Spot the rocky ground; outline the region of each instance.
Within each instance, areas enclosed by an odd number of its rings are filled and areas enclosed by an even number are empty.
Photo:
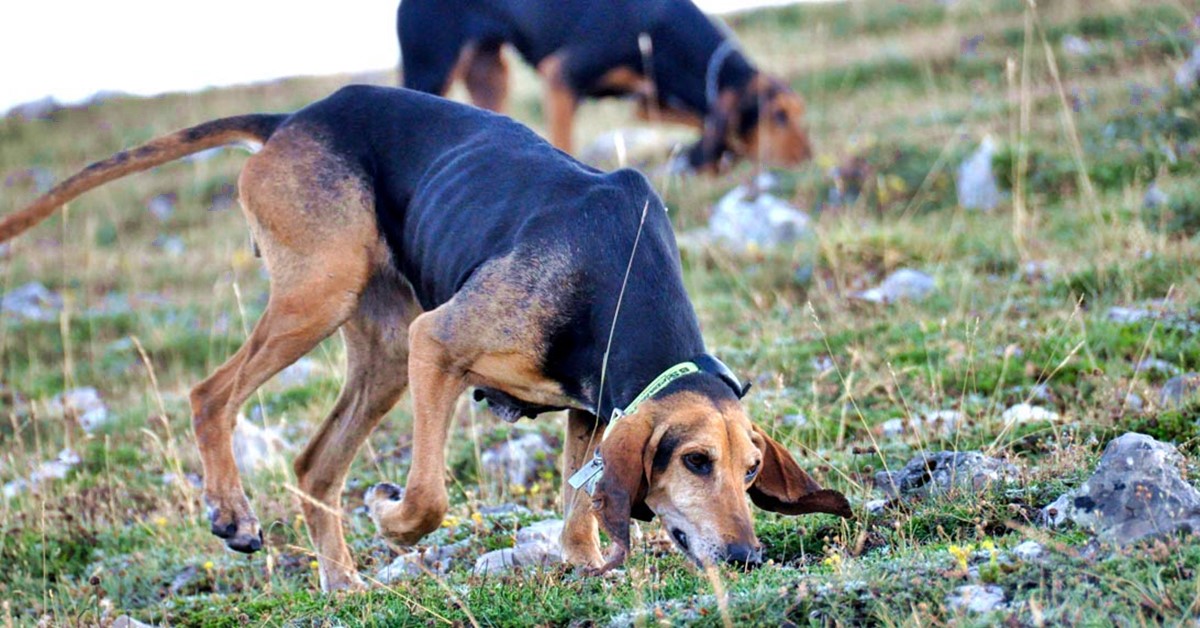
[[[0,252],[0,585],[0,616],[14,624],[107,625],[543,624],[1180,624],[1200,615],[1197,462],[1200,451],[1200,186],[1196,185],[1200,144],[1200,14],[1194,4],[1174,2],[1016,1],[866,2],[762,10],[730,19],[752,54],[807,97],[818,158],[799,170],[758,173],[745,164],[713,179],[676,176],[667,162],[679,129],[635,126],[628,103],[587,104],[581,112],[580,144],[597,164],[634,163],[646,171],[665,197],[681,242],[686,281],[712,350],[756,385],[747,400],[753,418],[789,447],[819,481],[849,494],[856,518],[758,516],[756,527],[770,561],[759,570],[696,572],[675,553],[655,523],[639,527],[630,563],[610,578],[585,578],[559,564],[557,490],[562,417],[505,424],[465,398],[458,409],[447,472],[453,506],[444,526],[415,548],[392,548],[377,538],[361,503],[364,489],[377,481],[403,482],[409,466],[411,410],[403,400],[361,454],[348,480],[344,517],[353,553],[372,591],[332,598],[320,595],[289,463],[338,394],[344,350],[335,337],[280,375],[246,406],[236,434],[237,459],[266,532],[267,549],[252,557],[230,554],[208,533],[198,492],[200,467],[189,432],[187,391],[235,350],[264,306],[266,281],[234,203],[239,153],[213,152],[102,188]],[[200,120],[252,110],[291,110],[353,80],[390,81],[389,75],[315,78],[149,99],[106,97],[84,107],[25,108],[0,121],[0,212],[12,211],[59,178],[115,150]],[[539,87],[524,68],[514,89],[513,114],[540,129]]]

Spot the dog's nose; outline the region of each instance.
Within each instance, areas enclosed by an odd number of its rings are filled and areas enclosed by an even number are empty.
[[[727,562],[737,564],[748,566],[758,566],[761,562],[761,546],[752,545],[747,543],[731,543],[726,546],[725,557]]]

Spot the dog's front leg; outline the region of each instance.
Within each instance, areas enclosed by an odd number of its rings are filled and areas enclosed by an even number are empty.
[[[392,484],[381,483],[368,490],[365,500],[380,533],[387,539],[399,545],[412,545],[440,525],[448,508],[448,496],[445,485],[445,446],[456,400],[466,387],[465,374],[456,368],[444,345],[435,335],[444,307],[417,317],[409,329],[409,381],[414,410],[414,436],[411,466],[404,491]]]
[[[592,457],[600,438],[595,416],[585,411],[571,410],[568,415],[563,458],[563,476],[562,490],[564,514],[564,524],[561,540],[563,558],[569,564],[586,567],[597,568],[604,564],[600,549],[597,520],[591,509],[591,497],[585,490],[576,490],[565,481]]]

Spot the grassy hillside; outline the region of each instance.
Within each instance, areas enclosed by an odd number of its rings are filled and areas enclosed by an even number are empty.
[[[1021,0],[864,1],[749,12],[729,19],[753,57],[805,94],[818,156],[810,166],[779,174],[787,196],[813,215],[816,237],[793,250],[736,256],[716,248],[685,251],[685,276],[711,349],[757,385],[748,399],[751,415],[791,448],[819,481],[849,494],[859,516],[849,523],[822,515],[795,519],[759,514],[756,525],[772,562],[759,570],[695,573],[668,546],[657,524],[647,525],[625,572],[612,579],[584,579],[563,568],[501,577],[471,576],[475,556],[511,544],[517,526],[554,515],[559,476],[549,464],[529,486],[512,486],[482,470],[481,451],[534,429],[558,444],[563,420],[547,416],[512,428],[463,400],[449,455],[452,519],[430,542],[471,540],[467,557],[440,577],[428,575],[336,599],[320,595],[288,465],[274,464],[247,477],[248,489],[270,546],[252,557],[230,554],[210,535],[193,477],[201,469],[191,436],[187,391],[235,350],[265,305],[266,280],[230,194],[244,155],[231,151],[171,165],[97,190],[2,251],[0,294],[36,281],[62,298],[64,308],[36,321],[4,312],[0,326],[0,476],[11,494],[0,499],[0,619],[18,624],[105,624],[120,615],[170,625],[346,625],[359,624],[593,625],[606,623],[805,624],[1177,623],[1200,612],[1200,540],[1170,537],[1125,549],[1095,547],[1083,531],[1042,527],[1038,510],[1087,477],[1109,438],[1134,429],[1177,444],[1193,466],[1200,449],[1200,405],[1164,406],[1159,394],[1171,374],[1199,371],[1200,223],[1200,96],[1175,89],[1173,75],[1200,36],[1200,13],[1192,0],[1052,0],[1033,10]],[[97,158],[176,128],[243,111],[290,111],[351,81],[390,82],[391,70],[368,77],[318,77],[144,99],[114,98],[32,119],[0,119],[0,213],[13,211],[35,196],[39,178],[61,178]],[[1014,485],[897,502],[872,513],[874,472],[898,468],[922,450],[979,450],[1015,464],[1021,479]],[[335,337],[310,354],[311,372],[276,378],[245,409],[255,424],[274,426],[297,451],[338,395],[344,351]],[[373,436],[351,472],[344,517],[360,571],[370,575],[394,557],[361,509],[363,489],[380,480],[403,482],[408,469],[411,415],[407,397]],[[713,201],[754,173],[745,165],[717,179],[655,179],[681,232],[705,225]],[[999,146],[994,166],[1005,200],[991,212],[966,211],[956,204],[953,171],[987,134]],[[874,306],[849,298],[900,267],[933,275],[938,289],[926,300]],[[52,402],[62,391],[91,386],[107,406],[108,422],[90,434]],[[580,146],[606,129],[633,124],[632,104],[587,103],[577,117]],[[1001,586],[1008,605],[992,614],[975,614],[946,603],[957,586],[980,581]],[[540,87],[521,66],[511,106],[515,117],[541,130]],[[30,482],[30,473],[68,447],[81,459],[61,478]],[[1115,321],[1109,310],[1160,301],[1173,320]],[[1024,400],[1052,410],[1058,418],[1010,424],[1002,412]],[[917,430],[925,412],[961,411],[953,430]],[[1011,560],[1010,549],[1031,538],[1050,552],[1040,561]],[[502,503],[528,508],[508,516],[482,515]],[[170,212],[147,209],[160,195],[174,195]],[[1146,205],[1150,183],[1169,200]],[[995,548],[960,560],[967,546]]]

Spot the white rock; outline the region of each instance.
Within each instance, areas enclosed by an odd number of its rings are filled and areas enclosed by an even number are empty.
[[[558,546],[563,529],[564,523],[561,519],[549,519],[536,522],[520,529],[516,535],[516,544],[520,545],[537,542]]]
[[[376,575],[376,579],[386,584],[428,573],[441,575],[448,572],[454,560],[468,550],[470,546],[470,539],[443,546],[432,546],[423,550],[416,550],[400,555],[391,563],[379,569]]]
[[[1004,608],[1006,599],[1003,589],[994,585],[966,585],[956,588],[955,593],[947,598],[946,603],[951,609],[964,609],[976,613],[984,613]]]
[[[903,268],[897,270],[888,276],[880,286],[853,294],[852,298],[875,303],[892,303],[902,300],[909,300],[918,301],[923,299],[935,290],[936,284],[933,278],[922,272],[911,269]]]
[[[67,416],[73,416],[84,431],[90,433],[107,423],[109,419],[109,413],[98,392],[94,387],[81,387],[67,391],[53,398],[49,404],[49,408],[52,413]]]
[[[886,421],[880,425],[880,429],[885,437],[894,438],[902,435],[905,429],[904,424],[904,420],[900,418],[894,418]]]
[[[38,282],[29,282],[12,290],[0,299],[0,308],[3,312],[12,314],[23,320],[36,321],[51,321],[57,319],[58,313],[63,307],[62,297]]]
[[[551,544],[540,542],[534,542],[509,548],[492,551],[482,555],[477,561],[473,571],[477,575],[500,575],[519,567],[525,569],[543,567],[555,564],[562,561],[560,548]]]
[[[580,161],[601,168],[623,167],[627,166],[643,168],[652,164],[665,162],[683,141],[683,136],[653,128],[636,127],[611,130],[598,136],[580,152]]]
[[[1012,553],[1021,560],[1027,562],[1032,562],[1041,558],[1046,554],[1043,546],[1035,541],[1027,540],[1013,548]]]
[[[233,434],[233,446],[236,464],[241,472],[248,473],[261,469],[286,467],[285,453],[290,450],[290,446],[274,427],[260,427],[248,419],[243,415],[239,415]]]
[[[17,479],[5,483],[3,487],[3,495],[7,501],[7,499],[11,499],[25,490],[28,485],[26,481],[22,479]]]
[[[709,231],[714,239],[738,250],[769,249],[792,244],[811,235],[810,217],[789,203],[765,191],[770,188],[771,180],[761,178],[754,188],[744,185],[737,186],[717,202],[709,223]]]
[[[1058,413],[1051,411],[1039,406],[1035,406],[1025,403],[1020,403],[1009,408],[1000,416],[1006,425],[1021,424],[1040,421],[1055,422],[1059,420],[1060,416]]]
[[[956,179],[956,187],[959,203],[963,208],[987,211],[993,209],[999,204],[1000,192],[992,171],[993,160],[996,147],[990,135],[984,137],[978,149],[958,167]]]

